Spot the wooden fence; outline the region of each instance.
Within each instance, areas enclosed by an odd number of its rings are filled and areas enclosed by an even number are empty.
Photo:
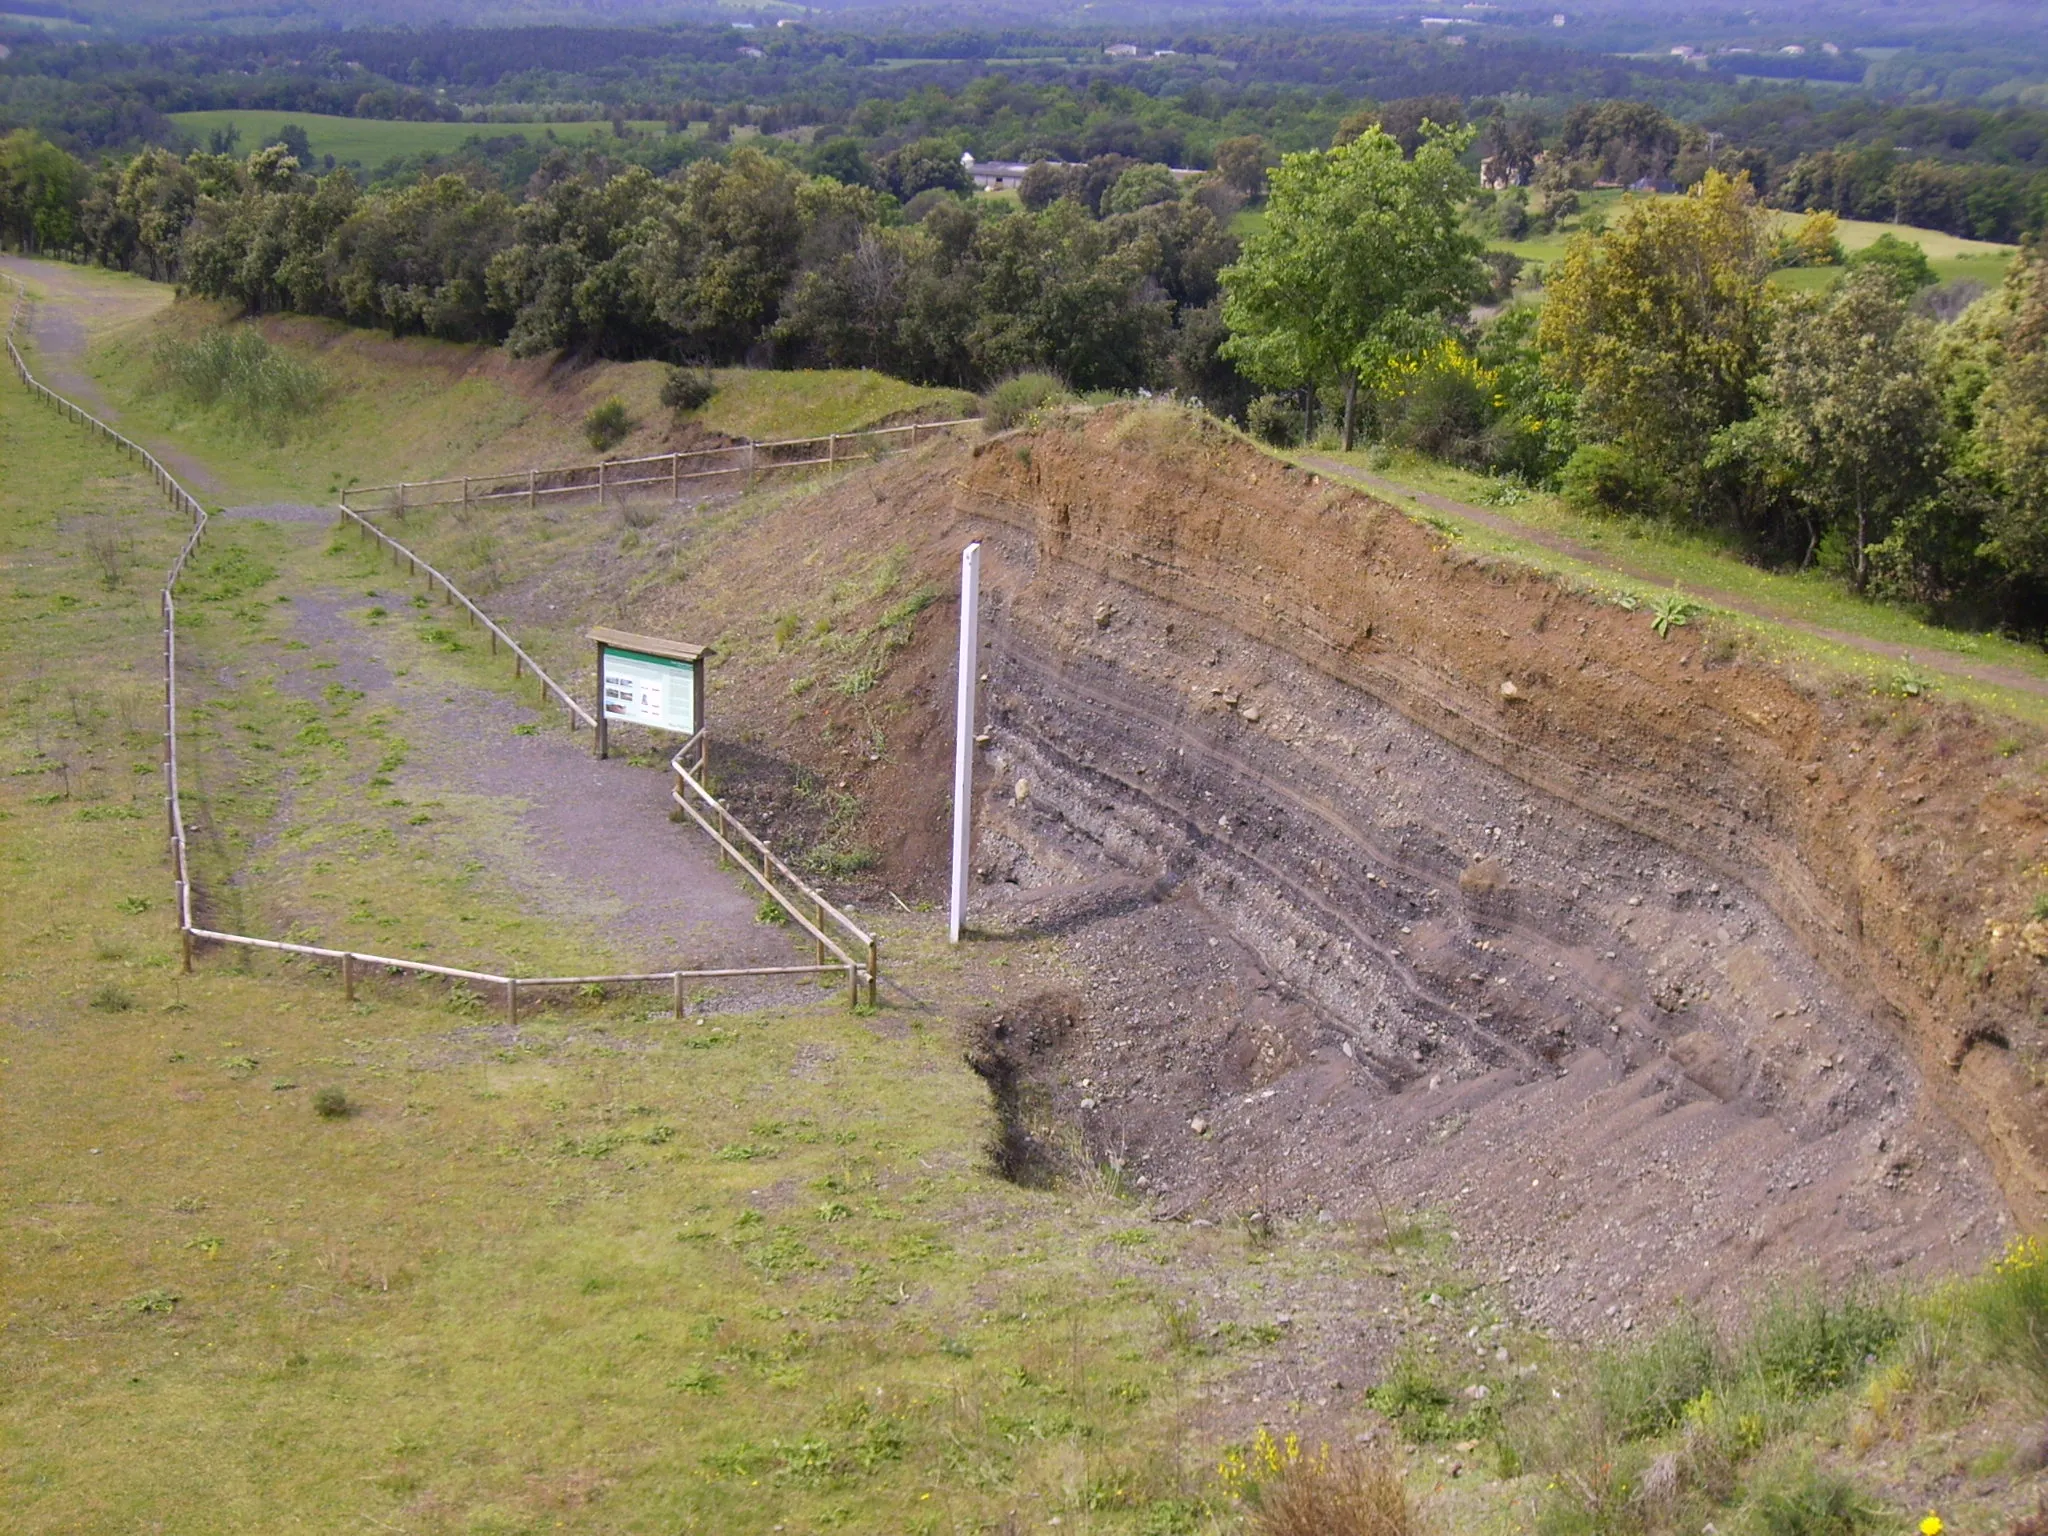
[[[351,1000],[364,968],[441,977],[502,988],[508,1020],[517,1023],[521,992],[595,985],[660,984],[672,987],[675,1017],[685,1012],[687,982],[755,976],[843,974],[851,1004],[859,1006],[864,981],[868,1003],[876,1001],[878,942],[817,893],[723,807],[683,765],[693,751],[698,775],[702,774],[706,749],[703,731],[689,739],[670,765],[695,798],[683,808],[816,943],[816,963],[806,965],[681,969],[642,973],[523,977],[198,927],[179,777],[176,602],[174,590],[206,531],[209,514],[154,454],[34,378],[14,339],[27,306],[26,289],[18,282],[5,338],[7,355],[21,382],[41,401],[148,465],[156,485],[194,525],[167,572],[160,595],[163,630],[164,707],[163,760],[167,830],[175,872],[178,923],[185,971],[192,971],[194,941],[302,956],[338,963],[345,995]],[[379,543],[414,575],[425,573],[430,596],[438,585],[444,602],[458,604],[491,635],[493,654],[501,642],[512,654],[516,676],[532,671],[544,703],[550,694],[567,709],[570,726],[595,725],[595,718],[498,625],[435,568],[344,504],[342,518]],[[828,916],[841,935],[835,938],[825,925]]]
[[[342,493],[342,505],[350,510],[403,512],[426,507],[513,501],[536,507],[544,497],[595,496],[601,506],[612,498],[660,493],[679,501],[684,485],[715,479],[736,479],[750,487],[758,476],[774,472],[870,462],[916,446],[934,436],[978,423],[979,418],[959,418],[818,437],[736,444],[707,449],[546,469],[538,468],[493,475],[472,475],[380,486],[352,487]]]

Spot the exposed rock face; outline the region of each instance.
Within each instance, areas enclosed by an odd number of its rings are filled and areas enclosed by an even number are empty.
[[[2046,828],[2037,741],[1949,704],[1815,683],[1744,649],[1711,622],[1658,637],[1644,614],[1478,558],[1390,507],[1284,467],[1219,429],[1168,409],[1100,412],[882,472],[888,484],[801,509],[824,545],[910,534],[933,581],[947,582],[960,541],[983,537],[988,644],[979,901],[987,925],[1057,936],[1082,988],[1080,1017],[1055,1046],[1018,1065],[1168,1207],[1368,1212],[1399,1202],[1446,1204],[1529,1303],[1568,1323],[1620,1322],[1665,1295],[1730,1295],[1762,1268],[1967,1264],[1995,1248],[2009,1208],[2032,1227],[2048,1214],[2039,1062],[2042,948],[2030,914]],[[943,725],[898,732],[898,772],[873,777],[893,845],[921,853],[891,878],[925,878],[941,821]],[[943,720],[950,691],[946,608],[935,608],[895,680],[911,720]]]

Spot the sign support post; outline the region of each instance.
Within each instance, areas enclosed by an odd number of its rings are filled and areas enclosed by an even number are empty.
[[[953,846],[949,933],[951,942],[960,942],[964,923],[971,844],[972,781],[979,652],[979,603],[980,541],[967,544],[962,556],[959,661],[956,701],[956,744],[953,795]]]

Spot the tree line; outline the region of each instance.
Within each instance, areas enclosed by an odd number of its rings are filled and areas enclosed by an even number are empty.
[[[1961,309],[1924,302],[1934,276],[1919,248],[1889,240],[1845,258],[1825,211],[1782,231],[1742,170],[1709,165],[1685,196],[1632,199],[1551,267],[1541,306],[1514,303],[1475,323],[1474,305],[1506,297],[1475,229],[1471,152],[1483,128],[1390,115],[1344,126],[1337,147],[1271,158],[1255,138],[1218,145],[1221,168],[1189,183],[1126,156],[1035,169],[1018,204],[963,195],[964,171],[943,140],[913,141],[879,160],[818,145],[814,170],[745,144],[667,175],[557,150],[518,197],[447,174],[372,192],[343,170],[314,177],[280,144],[246,157],[154,150],[94,171],[29,132],[0,138],[0,239],[171,280],[251,313],[287,311],[536,354],[874,368],[916,381],[980,388],[1020,370],[1050,369],[1079,391],[1175,390],[1281,441],[1314,423],[1494,472],[1504,486],[1552,484],[1590,512],[1671,522],[1714,534],[1761,562],[1832,569],[1860,590],[1948,616],[2038,632],[2048,625],[2048,263],[2030,251],[2001,290]],[[1839,269],[1824,293],[1788,293],[1770,279],[1786,263]],[[1615,126],[1593,114],[1575,128],[1581,155],[1621,154]],[[1266,188],[1265,222],[1240,243],[1228,227],[1246,192]]]
[[[2039,635],[2048,625],[2048,254],[2028,246],[2002,285],[1948,318],[1922,300],[1936,278],[1920,248],[1890,237],[1847,257],[1825,212],[1786,232],[1744,176],[1709,168],[1686,195],[1628,199],[1604,229],[1577,234],[1549,275],[1541,307],[1514,305],[1479,325],[1469,307],[1485,285],[1478,238],[1458,216],[1473,188],[1456,155],[1471,136],[1426,124],[1414,156],[1378,128],[1329,153],[1288,156],[1274,173],[1266,223],[1223,275],[1226,357],[1264,385],[1324,399],[1348,447],[1355,431],[1498,474],[1505,493],[1542,481],[1591,514],[1664,523],[1707,534],[1764,565],[1832,570],[1858,591],[1952,619]],[[1295,437],[1302,416],[1276,394],[1251,403],[1252,427],[1280,441]],[[1784,290],[1771,276],[1787,262],[1838,269],[1822,292]]]
[[[885,189],[811,173],[744,145],[668,177],[558,151],[521,200],[444,175],[387,193],[366,193],[346,170],[313,177],[279,144],[245,157],[152,150],[94,174],[32,133],[0,139],[0,236],[17,245],[143,273],[252,313],[295,312],[408,334],[594,357],[872,367],[918,381],[978,387],[1011,370],[1047,367],[1081,390],[1222,386],[1223,409],[1243,383],[1216,360],[1218,275],[1238,254],[1225,222],[1243,199],[1219,179],[1186,194],[1159,166],[1107,157],[1094,165],[1095,201],[1063,195],[1018,208],[957,196],[964,170],[942,151],[918,151],[868,171],[910,196],[915,223]]]

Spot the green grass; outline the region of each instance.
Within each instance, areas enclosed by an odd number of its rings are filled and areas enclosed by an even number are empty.
[[[2001,281],[2015,253],[2014,248],[1895,223],[1843,219],[1838,222],[1838,236],[1846,252],[1854,253],[1887,234],[1922,247],[1941,281],[1975,280],[1993,288]],[[1584,214],[1574,217],[1553,233],[1515,241],[1492,240],[1490,248],[1514,253],[1531,262],[1550,264],[1562,259],[1570,242],[1583,226]],[[1787,288],[1811,291],[1827,286],[1839,274],[1836,268],[1790,269],[1774,274],[1773,281]],[[1610,221],[1625,195],[1612,189],[1580,194],[1586,212],[1604,208]],[[1804,215],[1778,212],[1774,217],[1781,230],[1796,227]]]
[[[239,152],[244,155],[275,141],[281,127],[290,122],[305,129],[314,156],[333,155],[337,162],[375,169],[394,158],[454,151],[473,138],[522,137],[536,143],[552,138],[566,144],[612,138],[610,122],[532,123],[411,122],[257,110],[215,109],[170,114],[170,120],[203,149],[212,134],[232,127],[240,130]],[[665,122],[635,120],[627,126],[642,134],[662,134],[668,130]]]
[[[265,324],[278,355],[316,368],[323,385],[319,408],[278,431],[232,410],[207,408],[164,388],[157,360],[166,341],[191,343],[216,333],[229,319],[222,306],[191,300],[172,303],[168,287],[123,274],[63,267],[56,276],[88,288],[110,317],[92,323],[89,373],[124,419],[159,441],[174,440],[205,455],[229,500],[252,501],[281,496],[326,503],[347,480],[368,484],[591,462],[595,456],[583,429],[590,410],[616,395],[636,426],[610,457],[666,453],[674,441],[675,415],[658,400],[665,368],[659,363],[601,363],[562,372],[543,359],[513,361],[498,349],[383,335],[327,321],[282,318]],[[719,434],[769,439],[855,431],[915,415],[928,419],[972,414],[975,400],[964,391],[925,388],[864,370],[800,371],[717,369],[718,395],[688,418]]]
[[[1557,495],[1542,493],[1487,510],[1532,530],[1568,538],[1631,569],[1623,573],[1571,557],[1418,502],[1412,493],[1424,492],[1481,505],[1496,483],[1487,477],[1411,455],[1398,455],[1385,468],[1369,469],[1366,452],[1318,451],[1316,456],[1355,466],[1407,488],[1411,494],[1394,498],[1425,517],[1441,520],[1472,549],[1507,555],[1602,591],[1636,594],[1646,602],[1659,589],[1677,588],[1712,606],[1711,593],[1725,593],[1785,619],[1933,655],[1942,653],[2015,669],[2048,681],[2048,659],[2039,648],[1992,634],[1952,629],[1926,622],[1901,608],[1860,598],[1832,574],[1768,571],[1749,564],[1711,538],[1651,524],[1589,517],[1571,510]],[[1901,669],[1901,663],[1781,624],[1723,609],[1718,620],[1746,630],[1774,653],[1810,658],[1885,687]],[[1939,687],[2010,714],[2048,720],[2048,700],[2015,690],[1944,676]]]
[[[919,413],[929,419],[973,415],[975,397],[964,391],[927,388],[867,370],[813,370],[791,371],[716,369],[718,394],[691,418],[711,430],[733,436],[764,440],[856,431]]]

